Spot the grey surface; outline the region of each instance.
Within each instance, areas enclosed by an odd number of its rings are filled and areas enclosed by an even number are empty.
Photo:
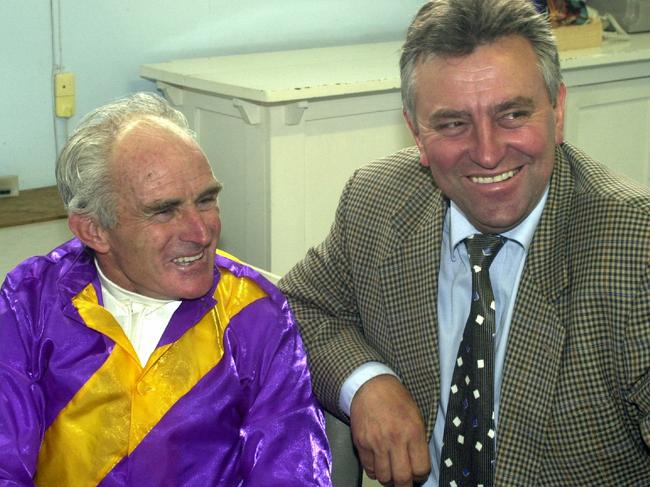
[[[335,487],[360,487],[362,484],[362,472],[353,447],[350,430],[347,424],[325,411],[326,425],[326,430],[332,453],[332,482]]]

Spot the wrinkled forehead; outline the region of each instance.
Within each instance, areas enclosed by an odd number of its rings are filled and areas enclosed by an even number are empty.
[[[472,91],[490,88],[499,88],[504,89],[525,83],[544,87],[544,79],[538,65],[536,55],[531,44],[525,39],[519,36],[507,36],[493,42],[480,45],[469,53],[457,55],[430,55],[422,58],[415,67],[413,73],[413,86],[416,98],[420,90],[440,90],[444,86],[452,86],[458,89],[456,95],[462,95],[463,87],[469,87]]]
[[[157,117],[140,117],[126,123],[114,141],[109,160],[110,170],[114,177],[122,178],[139,175],[142,171],[160,173],[176,171],[190,167],[190,162],[198,170],[208,172],[214,177],[212,170],[204,152],[194,138],[182,128],[167,120]]]
[[[126,122],[116,136],[112,146],[111,155],[111,161],[115,162],[126,157],[142,157],[147,154],[157,154],[174,149],[183,153],[197,152],[206,156],[196,141],[187,131],[166,119],[153,116],[143,116]]]

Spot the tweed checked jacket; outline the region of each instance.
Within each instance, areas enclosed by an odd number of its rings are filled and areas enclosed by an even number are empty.
[[[556,162],[544,211],[530,248],[518,291],[506,353],[498,429],[496,484],[506,486],[650,485],[650,194],[620,179],[567,143],[556,148]],[[443,221],[448,202],[434,184],[428,169],[420,167],[417,149],[409,148],[357,170],[343,191],[333,228],[324,242],[309,253],[280,283],[298,319],[309,356],[316,393],[326,408],[343,416],[337,405],[342,383],[355,368],[368,361],[379,361],[391,366],[414,397],[422,413],[430,436],[433,430],[439,398],[439,368],[437,334],[437,289]]]

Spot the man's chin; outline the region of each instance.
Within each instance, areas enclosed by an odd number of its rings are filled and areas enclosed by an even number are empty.
[[[171,281],[167,281],[167,286],[159,291],[162,296],[160,299],[180,300],[190,300],[202,298],[210,292],[213,284],[213,278],[208,279],[201,279],[200,282],[196,282],[188,283],[187,281],[178,283],[178,285],[169,285]],[[165,284],[162,280],[159,284]]]

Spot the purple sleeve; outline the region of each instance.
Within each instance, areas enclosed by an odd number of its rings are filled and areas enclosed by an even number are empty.
[[[262,299],[241,311],[231,324],[238,337],[236,360],[240,376],[249,389],[248,413],[241,429],[243,444],[241,467],[245,486],[330,486],[331,461],[323,414],[312,392],[305,350],[285,301],[281,312],[272,300]],[[237,322],[244,326],[238,327]]]
[[[26,301],[22,300],[19,293],[11,291],[6,281],[0,292],[0,486],[34,486],[33,478],[42,438],[43,396],[40,388],[37,384],[39,373],[35,360],[31,359],[34,346],[31,334],[32,327],[31,318],[22,307]]]

